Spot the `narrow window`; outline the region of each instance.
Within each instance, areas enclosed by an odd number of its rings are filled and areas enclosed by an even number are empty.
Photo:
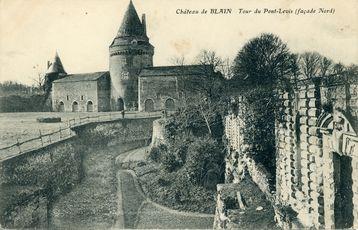
[[[69,100],[69,96],[68,95],[66,96],[67,100]]]
[[[84,98],[83,94],[82,96],[81,94],[81,100],[85,99]]]

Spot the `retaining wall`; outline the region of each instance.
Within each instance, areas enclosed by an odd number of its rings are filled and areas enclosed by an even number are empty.
[[[123,151],[140,147],[150,143],[152,131],[152,122],[157,118],[143,118],[141,119],[128,119],[108,122],[96,123],[92,123],[72,128],[76,132],[76,136],[33,151],[23,153],[17,156],[1,161],[0,162],[0,221],[1,227],[13,228],[34,227],[40,227],[44,228],[48,226],[48,216],[52,204],[56,199],[60,199],[61,195],[69,190],[78,184],[83,176],[82,163],[82,158],[90,150],[109,145],[125,145],[126,147],[120,149]]]

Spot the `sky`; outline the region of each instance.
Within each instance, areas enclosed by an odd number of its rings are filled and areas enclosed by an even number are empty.
[[[358,0],[352,0],[341,1],[335,0],[204,0],[132,0],[139,15],[146,13],[147,31],[151,44],[155,46],[154,65],[172,65],[171,59],[176,56],[184,56],[188,63],[203,49],[212,50],[222,57],[234,58],[237,53],[247,41],[264,32],[269,32],[278,35],[288,46],[292,52],[316,51],[334,60],[345,64],[358,63]],[[32,84],[38,73],[45,73],[47,61],[53,58],[57,50],[67,73],[81,73],[108,70],[108,47],[115,36],[120,25],[129,0],[0,0],[0,81],[12,80],[27,84]],[[239,14],[240,7],[247,10],[264,9],[290,9],[294,11],[299,8],[308,10],[321,8],[334,9],[334,14],[304,14],[299,15],[291,14]],[[199,10],[214,8],[232,9],[232,13],[223,15],[206,14],[192,15],[175,13],[178,9]]]

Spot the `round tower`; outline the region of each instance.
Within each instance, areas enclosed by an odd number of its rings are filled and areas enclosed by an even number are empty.
[[[117,34],[109,48],[109,67],[111,82],[111,109],[118,111],[125,109],[132,109],[137,107],[138,91],[138,75],[142,68],[153,66],[153,61],[154,47],[149,42],[146,32],[146,28],[145,15],[142,16],[142,22],[139,17],[131,0],[125,14],[121,25]]]

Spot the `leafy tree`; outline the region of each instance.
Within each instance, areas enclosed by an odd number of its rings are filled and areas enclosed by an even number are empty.
[[[238,89],[243,98],[239,106],[240,113],[245,125],[242,129],[244,138],[248,146],[247,153],[263,164],[271,173],[275,174],[275,107],[278,101],[276,95],[276,90],[279,88],[290,89],[290,83],[292,79],[296,79],[299,75],[298,56],[290,52],[286,44],[280,38],[275,35],[266,33],[252,39],[247,43],[243,47],[238,53],[234,61],[233,71],[234,75],[230,83],[234,84]]]
[[[277,86],[286,86],[289,80],[298,75],[297,55],[290,52],[287,46],[278,36],[269,33],[265,33],[247,42],[239,52],[234,60],[233,73],[233,79],[235,83],[240,85],[245,88],[258,87],[266,87],[272,90]]]

